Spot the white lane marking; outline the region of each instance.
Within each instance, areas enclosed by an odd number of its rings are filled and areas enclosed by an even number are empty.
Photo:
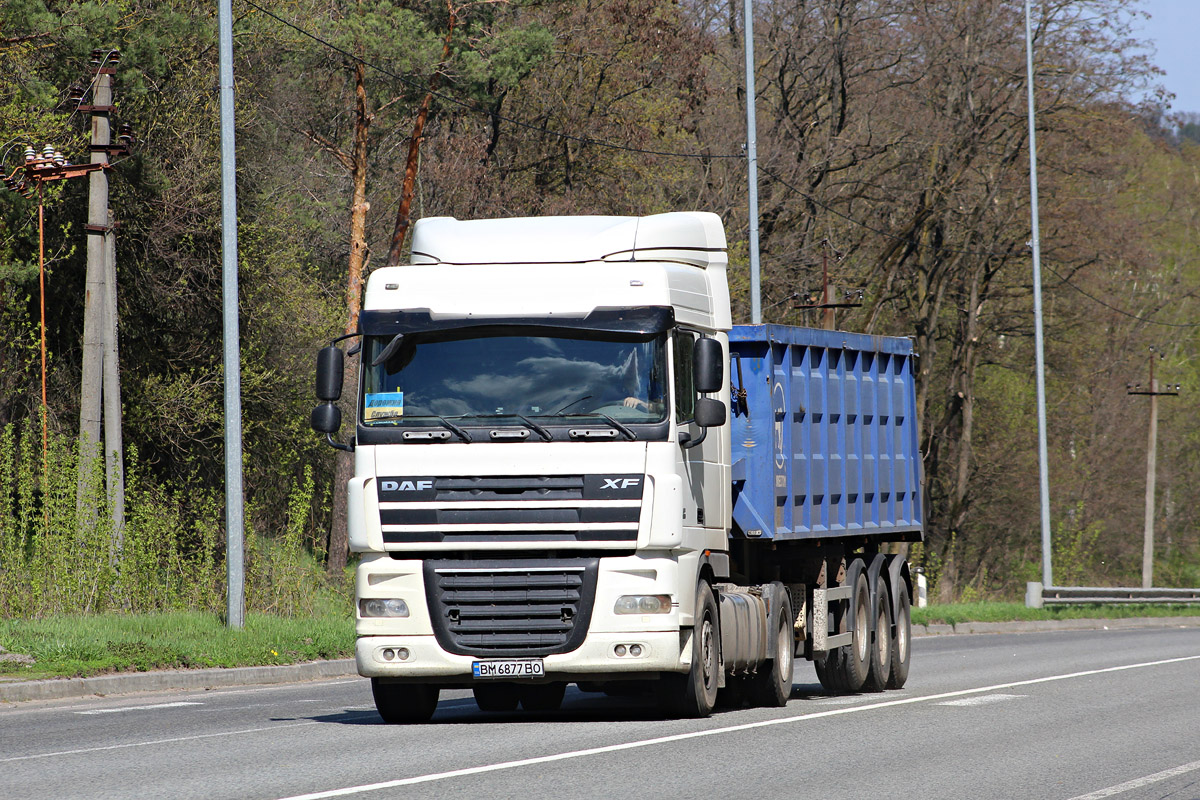
[[[82,754],[160,744],[189,741],[267,731],[319,724],[315,719],[303,722],[229,731],[195,735],[113,745],[19,756],[14,757],[0,758],[0,763],[5,763],[51,757]]]
[[[1025,697],[1025,695],[997,694],[992,694],[972,697],[971,697],[939,703],[937,704],[942,706],[963,707],[981,706]]]
[[[203,705],[203,703],[196,701],[180,701],[175,702],[147,705],[120,707],[79,711],[73,712],[80,715],[94,715],[118,713],[133,711],[152,710],[177,707]]]
[[[1071,800],[1098,800],[1137,789],[1194,771],[1200,770],[1200,761],[1196,761],[1150,775],[1128,781],[1124,783],[1072,798]]]
[[[362,678],[343,680],[318,680],[287,684],[274,684],[244,689],[238,689],[227,687],[215,687],[198,690],[187,689],[183,697],[208,697],[258,693],[294,689],[299,686],[312,687],[322,687],[365,682]],[[36,706],[9,708],[4,709],[5,714],[20,715],[27,715],[39,713],[50,713],[62,711],[72,711],[83,708],[89,708],[96,701],[66,705],[59,705],[52,701],[45,701],[45,704]],[[176,693],[181,690],[163,690],[163,693]]]
[[[995,692],[1002,690],[1143,668],[1200,660],[1197,655],[1079,672],[943,693],[868,704],[698,731],[624,743],[486,765],[287,797],[280,800],[320,800],[486,773],[678,742],[693,739],[874,710]]]

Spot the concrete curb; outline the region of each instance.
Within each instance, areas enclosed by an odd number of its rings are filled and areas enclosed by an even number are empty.
[[[0,702],[7,703],[34,700],[50,700],[76,697],[114,695],[153,691],[203,689],[237,686],[289,683],[358,675],[354,658],[289,665],[123,673],[93,677],[6,682],[0,682]]]
[[[912,636],[917,637],[947,635],[1050,632],[1072,630],[1119,630],[1145,628],[1181,628],[1200,627],[1200,617],[1156,617],[1150,618],[1094,619],[1077,619],[1000,622],[964,622],[952,625],[935,623],[912,626]]]

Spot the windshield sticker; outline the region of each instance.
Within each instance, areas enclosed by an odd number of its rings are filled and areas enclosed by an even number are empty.
[[[384,392],[382,393],[369,393],[365,395],[364,404],[364,422],[399,418],[404,416],[404,392]]]

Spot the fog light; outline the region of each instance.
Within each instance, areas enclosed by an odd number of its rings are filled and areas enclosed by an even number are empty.
[[[634,657],[641,657],[643,649],[641,645],[634,644],[629,646],[629,654]]]
[[[627,651],[626,645],[620,644],[614,648],[614,652],[618,657],[622,657],[626,655]]]
[[[399,659],[403,661],[408,659],[410,655],[410,651],[406,648],[402,647],[396,650],[396,654]]]
[[[395,657],[395,651],[389,648],[387,648],[382,651],[382,656],[385,661],[392,661]]]

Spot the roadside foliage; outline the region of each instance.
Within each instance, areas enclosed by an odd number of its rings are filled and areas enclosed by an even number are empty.
[[[415,2],[237,0],[234,5],[240,265],[240,322],[250,606],[285,614],[307,614],[323,591],[343,591],[346,550],[337,456],[308,429],[315,350],[351,327],[360,280],[401,248],[411,219],[444,214],[462,218],[559,214],[643,214],[690,208],[720,213],[729,233],[735,322],[749,322],[742,4],[701,0]],[[831,0],[755,4],[758,141],[764,321],[817,326],[823,271],[836,289],[839,328],[913,337],[921,356],[918,388],[928,507],[928,540],[911,552],[943,599],[1016,598],[1041,575],[1023,9],[1009,0]],[[19,165],[24,143],[52,143],[77,162],[87,160],[88,115],[67,99],[71,83],[87,83],[90,51],[119,47],[114,122],[131,124],[137,141],[109,174],[116,219],[121,372],[128,479],[126,524],[119,534],[105,514],[79,515],[73,451],[78,426],[87,182],[48,185],[45,199],[49,470],[42,469],[37,201],[0,192],[0,616],[31,616],[112,609],[221,608],[224,595],[224,482],[219,135],[215,8],[182,2],[22,0],[0,7],[0,123],[6,176]],[[1159,401],[1155,584],[1200,586],[1200,430],[1192,423],[1200,381],[1200,137],[1194,113],[1172,118],[1152,63],[1128,26],[1138,0],[1060,0],[1035,4],[1034,30],[1052,522],[1057,583],[1137,584],[1140,578],[1149,403],[1125,385],[1149,382],[1149,346],[1156,346],[1155,376],[1185,388]],[[93,481],[93,508],[107,504],[102,474]]]

